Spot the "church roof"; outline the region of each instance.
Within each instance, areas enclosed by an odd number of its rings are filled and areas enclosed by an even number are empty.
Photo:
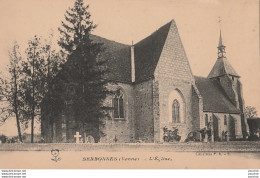
[[[203,99],[203,111],[219,113],[240,113],[240,112],[233,104],[230,100],[229,100],[220,84],[219,84],[217,80],[213,79],[206,78],[202,77],[194,76],[196,84],[197,87]]]
[[[226,74],[239,77],[239,76],[233,68],[226,58],[227,57],[220,57],[222,58],[218,58],[216,62],[208,76],[208,78],[212,78],[220,76],[226,75]]]
[[[124,44],[110,40],[107,39],[93,34],[90,34],[90,39],[94,41],[92,42],[99,43],[103,43],[103,45],[106,49],[106,51],[114,52],[124,48],[130,47],[130,45]]]
[[[172,21],[161,27],[156,31],[149,36],[135,44],[134,47],[135,71],[135,75],[136,82],[140,82],[148,79],[152,77],[153,75],[159,59],[167,36],[171,25]],[[105,51],[103,55],[108,59],[108,67],[111,72],[108,76],[110,80],[118,82],[131,83],[131,46],[119,43],[112,41],[106,39],[95,35],[91,35],[92,42],[104,43]]]
[[[104,53],[101,55],[104,57],[108,60],[108,64],[107,64],[109,71],[108,75],[107,76],[109,80],[116,82],[130,83],[131,81],[131,55],[130,51],[131,46],[106,39],[95,35],[91,35],[90,38],[96,43],[103,43]]]
[[[144,81],[145,80],[153,76],[154,74],[155,69],[159,60],[162,50],[170,28],[171,24],[174,21],[172,21],[161,27],[156,31],[146,38],[134,45],[135,61],[135,66],[136,72],[135,70],[136,78],[136,82]]]

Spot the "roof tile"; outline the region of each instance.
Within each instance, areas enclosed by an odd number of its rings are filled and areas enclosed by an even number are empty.
[[[220,85],[216,79],[212,79],[195,76],[194,76],[196,84],[201,95],[202,95],[203,101],[203,111],[221,113],[240,113],[240,112],[231,102],[226,95],[223,89]]]

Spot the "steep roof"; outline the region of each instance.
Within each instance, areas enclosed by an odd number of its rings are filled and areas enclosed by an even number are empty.
[[[130,83],[131,81],[131,62],[130,45],[128,45],[109,40],[106,39],[95,35],[91,35],[90,37],[93,41],[95,43],[103,43],[104,53],[100,54],[108,60],[108,66],[107,64],[109,71],[110,71],[106,77],[110,80],[117,82]]]
[[[225,56],[225,46],[223,44],[221,32],[221,29],[220,31],[219,41],[218,48],[218,52],[220,55],[217,60],[211,71],[208,76],[208,78],[212,78],[221,76],[226,75],[230,75],[239,77],[239,76],[233,68],[228,61]]]
[[[227,60],[226,57],[220,57],[222,58],[218,58],[210,73],[209,72],[208,78],[212,78],[220,76],[226,75],[226,74],[239,77],[239,76]]]
[[[213,112],[220,113],[240,113],[240,112],[233,104],[228,98],[225,93],[223,89],[220,85],[217,80],[213,79],[206,78],[195,76],[194,76],[197,88],[202,96],[203,100],[203,111]]]
[[[96,35],[90,34],[90,39],[94,41],[92,42],[99,43],[103,43],[103,46],[108,50],[106,51],[114,52],[120,50],[120,49],[129,47],[131,45],[128,45],[117,42],[110,40],[107,39]]]
[[[171,25],[172,21],[161,27],[156,31],[149,36],[134,45],[135,72],[135,76],[136,82],[140,82],[148,79],[153,76],[156,67],[159,59],[167,36]],[[110,80],[114,81],[127,83],[131,83],[131,46],[119,43],[112,41],[106,39],[95,35],[90,35],[93,42],[99,43],[103,43],[105,48],[105,52],[101,55],[107,58],[109,62],[108,65],[110,71],[111,71],[108,77]]]
[[[134,45],[134,50],[135,66],[136,82],[139,82],[147,79],[153,76],[156,67],[162,51],[167,36],[171,25],[172,21],[161,27],[156,31],[146,38]]]

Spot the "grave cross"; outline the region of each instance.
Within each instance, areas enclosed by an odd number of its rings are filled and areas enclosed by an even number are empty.
[[[78,134],[80,133],[78,132],[75,133],[77,134],[73,136],[76,138],[76,144],[79,144],[79,138],[82,136]]]

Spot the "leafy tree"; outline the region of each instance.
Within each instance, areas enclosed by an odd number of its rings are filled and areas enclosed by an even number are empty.
[[[96,26],[91,19],[91,15],[89,11],[88,12],[89,5],[85,6],[83,0],[76,0],[73,8],[69,8],[66,12],[64,16],[66,21],[62,21],[62,26],[58,29],[61,35],[60,39],[57,43],[62,47],[63,51],[65,54],[69,54],[76,49],[78,45],[83,41],[81,40],[85,40],[87,35],[88,36],[96,27]]]
[[[53,84],[51,83],[57,82],[56,85],[59,84],[57,80],[54,81],[55,77],[57,79],[56,75],[59,73],[61,64],[65,63],[64,62],[64,59],[63,59],[61,54],[55,51],[52,46],[52,40],[53,38],[52,33],[49,37],[49,41],[45,43],[42,47],[43,53],[42,52],[42,56],[44,59],[44,63],[43,68],[44,66],[45,71],[42,75],[45,84],[44,85],[44,89],[42,93],[43,97],[41,103],[41,114],[44,114],[44,112],[48,112],[50,114],[55,115],[58,111],[62,110],[59,108],[63,105],[58,100],[61,94],[60,91],[55,90],[52,88]],[[52,117],[49,124],[52,126],[54,121]],[[41,124],[42,128],[43,130],[43,124],[42,126]]]
[[[22,85],[25,92],[24,91],[25,107],[24,114],[25,118],[31,122],[31,141],[33,144],[34,138],[34,124],[35,118],[37,115],[37,110],[42,97],[38,91],[43,89],[42,75],[39,73],[42,73],[41,68],[42,70],[43,61],[40,54],[42,53],[40,46],[40,39],[36,36],[32,39],[34,40],[29,40],[28,44],[28,48],[26,50],[27,59],[23,63],[23,72],[24,74],[23,85]],[[36,68],[41,70],[37,71]]]
[[[107,72],[106,67],[106,60],[100,57],[100,53],[103,51],[102,44],[94,43],[90,38],[90,34],[96,27],[90,19],[91,15],[88,11],[88,5],[84,6],[83,0],[76,0],[73,8],[71,8],[66,12],[65,17],[66,23],[62,21],[62,27],[59,29],[61,36],[59,43],[67,57],[67,63],[62,67],[62,71],[60,77],[64,79],[63,82],[66,88],[70,87],[72,91],[67,96],[71,103],[71,108],[73,109],[74,115],[77,125],[77,129],[83,129],[85,132],[93,134],[96,136],[95,140],[98,141],[103,134],[99,129],[103,124],[103,118],[108,116],[107,112],[110,108],[103,106],[103,101],[110,92],[106,86],[107,82],[104,76]]]
[[[251,106],[247,106],[245,109],[245,117],[248,118],[252,118],[257,117],[257,112],[256,108]]]
[[[36,35],[33,39],[28,42],[28,47],[26,51],[27,56],[27,60],[23,62],[23,74],[24,72],[23,85],[25,102],[25,106],[24,115],[27,120],[31,122],[31,141],[33,144],[34,136],[34,124],[35,118],[39,119],[40,111],[41,104],[44,98],[46,99],[50,99],[49,92],[50,81],[54,78],[58,72],[61,61],[60,55],[56,51],[52,49],[51,43],[42,43],[40,39]]]
[[[4,79],[3,76],[0,80],[1,84],[0,91],[0,100],[5,103],[1,105],[1,121],[3,122],[7,119],[11,117],[15,117],[17,126],[18,136],[19,141],[22,142],[21,129],[21,128],[20,124],[23,118],[22,115],[22,111],[24,106],[22,96],[21,83],[22,71],[21,62],[22,58],[20,53],[19,50],[19,46],[16,42],[9,53],[9,62],[10,62],[8,70],[10,75],[10,79]]]

